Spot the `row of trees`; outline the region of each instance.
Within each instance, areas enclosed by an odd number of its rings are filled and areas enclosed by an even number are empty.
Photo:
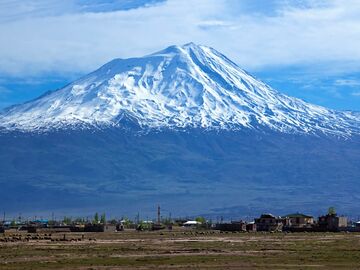
[[[106,222],[106,218],[105,213],[101,214],[100,218],[99,219],[99,214],[97,213],[95,213],[93,223],[97,224],[101,223],[99,224],[105,224]]]
[[[105,213],[99,215],[99,213],[95,213],[93,218],[91,221],[88,219],[82,218],[78,218],[74,219],[71,217],[69,217],[65,216],[62,221],[62,223],[69,225],[73,223],[76,223],[83,224],[91,222],[95,224],[105,224],[106,222],[106,217]],[[116,224],[116,220],[114,220],[115,222]]]
[[[91,222],[94,224],[106,224],[106,221],[107,222],[105,213],[104,213],[100,215],[100,214],[96,212],[92,220],[87,219],[83,218],[77,218],[73,219],[72,217],[65,216],[62,221],[62,223],[70,225],[70,224],[75,223],[83,224]],[[125,226],[129,226],[134,224],[134,222],[127,218],[123,218],[122,220]],[[161,221],[162,224],[167,225],[173,224],[173,221],[169,218],[163,218]],[[202,224],[206,224],[206,219],[203,217],[196,217],[198,218],[194,219]],[[116,224],[118,221],[114,219],[109,221],[110,224]],[[138,223],[145,223],[142,221],[138,220],[137,224]]]

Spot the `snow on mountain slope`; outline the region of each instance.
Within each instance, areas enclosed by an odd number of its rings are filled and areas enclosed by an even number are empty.
[[[360,116],[345,112],[338,112],[310,104],[298,99],[288,97],[272,89],[248,74],[234,63],[214,49],[190,43],[182,46],[172,46],[164,50],[141,58],[115,59],[94,72],[57,91],[51,92],[27,103],[7,108],[0,116],[0,127],[6,130],[41,131],[54,128],[85,127],[101,127],[122,125],[121,121],[124,117],[131,119],[144,128],[177,128],[198,127],[210,129],[234,129],[266,127],[278,131],[290,133],[320,133],[340,135],[360,134]]]

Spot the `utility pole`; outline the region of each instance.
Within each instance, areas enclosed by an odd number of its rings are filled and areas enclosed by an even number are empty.
[[[158,205],[158,209],[157,213],[158,219],[158,224],[160,224],[160,205]]]
[[[136,224],[138,225],[140,220],[140,216],[138,211],[136,218]]]
[[[6,216],[6,212],[4,210],[3,217],[3,222],[5,223]]]

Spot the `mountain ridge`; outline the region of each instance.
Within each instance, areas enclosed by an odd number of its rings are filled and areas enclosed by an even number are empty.
[[[242,129],[269,129],[287,133],[322,134],[346,137],[360,133],[360,116],[352,112],[339,112],[305,102],[299,99],[286,96],[253,77],[225,56],[212,48],[191,43],[180,46],[171,46],[163,50],[143,57],[123,59],[114,59],[93,72],[58,90],[49,92],[32,101],[19,105],[10,107],[0,114],[0,129],[7,131],[19,130],[26,132],[37,132],[71,128],[103,128],[116,126],[123,127],[123,119],[130,119],[144,129],[183,129],[192,128],[237,130]]]
[[[359,140],[340,140],[333,137],[316,137],[272,132],[266,134],[256,133],[249,129],[239,131],[223,130],[211,130],[204,132],[200,129],[189,132],[179,132],[172,130],[142,134],[133,131],[125,132],[116,127],[107,129],[89,130],[62,130],[46,133],[18,133],[0,134],[0,197],[4,200],[3,209],[13,213],[24,212],[36,214],[40,211],[82,214],[84,210],[131,215],[140,211],[143,215],[152,213],[158,204],[178,215],[186,216],[192,214],[207,213],[220,216],[225,213],[221,210],[232,206],[231,215],[243,215],[247,213],[303,211],[307,212],[322,211],[331,205],[343,213],[358,212],[360,208],[353,202],[359,199],[360,189],[358,184],[360,151]]]

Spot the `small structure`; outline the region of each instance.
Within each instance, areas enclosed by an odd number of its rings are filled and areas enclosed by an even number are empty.
[[[25,227],[28,233],[59,233],[70,232],[70,226],[63,226],[45,227],[41,227],[32,225],[28,225],[30,226]]]
[[[246,230],[246,223],[242,221],[234,221],[230,223],[220,223],[216,224],[215,229],[218,230],[222,231],[239,232],[245,232]]]
[[[104,232],[116,232],[117,230],[117,229],[116,225],[110,224],[105,224],[104,227]]]
[[[116,225],[108,224],[86,224],[84,228],[84,232],[115,232],[116,230]]]
[[[356,229],[357,228],[360,228],[360,221],[357,221],[355,224]]]
[[[120,224],[119,222],[116,226],[116,231],[124,231],[125,227],[124,229],[124,224],[120,222]]]
[[[255,222],[250,222],[246,224],[246,231],[251,232],[256,232],[257,228],[256,230],[256,226]]]
[[[70,231],[73,232],[84,232],[85,225],[83,224],[74,224],[70,226]]]
[[[287,221],[287,225],[286,223],[285,226],[286,228],[291,230],[304,229],[308,229],[312,228],[314,224],[314,220],[313,216],[306,215],[301,213],[296,213],[292,214],[289,214],[283,217],[283,219]]]
[[[162,230],[166,228],[163,224],[159,223],[154,223],[153,225],[152,223],[152,228],[150,228],[154,231],[158,230]]]
[[[196,221],[194,220],[190,220],[192,221],[187,221],[184,223],[183,224],[184,227],[189,228],[195,228],[199,226],[200,224],[201,226],[201,222]]]
[[[269,213],[270,214],[263,214],[258,218],[255,219],[256,230],[259,231],[270,231],[268,232],[282,231],[283,226],[285,221],[284,219],[280,217],[276,217],[273,215]]]
[[[104,228],[105,227],[101,224],[95,224],[89,223],[84,226],[84,232],[103,232]]]
[[[336,215],[338,214],[334,213],[329,214],[322,216],[319,217],[318,222],[318,226],[320,231],[330,231],[334,232],[346,230],[346,229],[348,225],[347,218],[342,216],[338,216]]]

